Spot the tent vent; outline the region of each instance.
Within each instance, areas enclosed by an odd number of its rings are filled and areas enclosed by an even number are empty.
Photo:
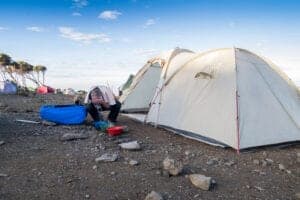
[[[205,72],[198,72],[195,76],[195,78],[204,79],[212,79],[213,78],[213,74],[212,74]]]

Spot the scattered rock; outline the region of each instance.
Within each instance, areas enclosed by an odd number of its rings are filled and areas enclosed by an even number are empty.
[[[203,190],[209,190],[211,186],[212,182],[212,178],[211,177],[207,177],[203,175],[199,174],[191,174],[193,175],[189,175],[190,180],[194,186]]]
[[[216,161],[218,160],[214,158],[209,160],[205,163],[208,165],[213,165],[217,164],[218,161]]]
[[[226,166],[230,167],[236,163],[233,161],[229,161],[223,164],[227,165]]]
[[[300,200],[300,192],[299,192],[295,194],[295,198],[298,200]]]
[[[46,126],[56,126],[57,124],[56,123],[44,120],[41,122],[41,123]]]
[[[267,163],[268,164],[273,164],[275,162],[271,159],[267,158],[265,159]]]
[[[163,166],[164,170],[168,171],[168,173],[174,176],[175,176],[181,173],[183,169],[183,165],[182,162],[178,161],[176,161],[173,159],[171,159],[167,157],[163,162]]]
[[[94,170],[98,169],[97,168],[97,165],[95,165],[91,168]]]
[[[37,176],[38,174],[38,176],[42,175],[42,172],[38,172]]]
[[[264,150],[263,155],[265,158],[267,155],[267,154]]]
[[[286,169],[284,165],[283,164],[279,164],[279,166],[278,164],[279,170],[284,171]]]
[[[147,195],[145,199],[146,200],[163,200],[163,199],[162,195],[154,191],[153,191]]]
[[[109,174],[114,175],[117,173],[113,171]]]
[[[129,165],[134,166],[139,164],[139,162],[135,160],[130,160],[129,163]]]
[[[86,139],[90,136],[89,135],[85,134],[78,134],[70,133],[66,133],[59,139],[62,141],[67,141],[81,139]]]
[[[86,199],[89,199],[90,197],[89,193],[88,195],[87,193],[85,196]]]
[[[253,162],[253,164],[258,165],[260,164],[260,161],[258,159],[254,159]]]
[[[264,191],[264,189],[258,186],[255,186],[253,187],[259,191]]]
[[[264,160],[260,161],[262,162],[262,166],[265,167],[269,164]]]
[[[122,149],[131,150],[140,150],[141,148],[141,147],[137,141],[131,141],[133,142],[128,142],[119,144],[119,145]]]
[[[0,141],[0,146],[5,144],[5,142],[4,141]]]
[[[187,150],[184,152],[186,156],[188,156],[192,153],[188,150]]]
[[[291,170],[286,170],[287,173],[290,174],[292,173]]]
[[[8,175],[3,173],[0,173],[0,177],[8,177]]]
[[[104,154],[94,160],[97,162],[113,162],[117,160],[119,156],[118,155],[117,153],[111,153],[113,154],[107,153]]]

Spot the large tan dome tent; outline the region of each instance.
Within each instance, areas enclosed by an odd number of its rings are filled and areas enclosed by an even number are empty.
[[[169,63],[176,59],[180,59],[185,61],[186,59],[191,57],[194,53],[189,50],[177,48],[169,51],[163,52],[157,56],[149,60],[138,72],[134,77],[130,86],[128,89],[124,90],[122,96],[120,97],[120,101],[122,104],[122,112],[148,112],[151,100],[153,99],[158,83],[161,78],[161,74],[164,69],[169,65]]]
[[[146,122],[171,129],[188,137],[214,144],[231,147],[238,150],[253,147],[288,142],[300,140],[300,91],[289,78],[271,62],[246,50],[237,48],[226,48],[195,54],[184,59],[184,63],[176,61],[176,57],[164,68],[157,85],[150,109],[146,118]]]

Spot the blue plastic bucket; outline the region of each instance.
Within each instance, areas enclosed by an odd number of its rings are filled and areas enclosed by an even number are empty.
[[[40,115],[42,119],[60,124],[70,125],[75,124],[79,124],[83,123],[85,119],[87,114],[86,109],[84,106],[78,105],[45,105],[40,108]]]

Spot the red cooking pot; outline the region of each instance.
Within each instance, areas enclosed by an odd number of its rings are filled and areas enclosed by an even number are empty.
[[[112,126],[114,127],[107,128],[107,131],[110,136],[115,136],[120,135],[123,131],[123,126]]]

